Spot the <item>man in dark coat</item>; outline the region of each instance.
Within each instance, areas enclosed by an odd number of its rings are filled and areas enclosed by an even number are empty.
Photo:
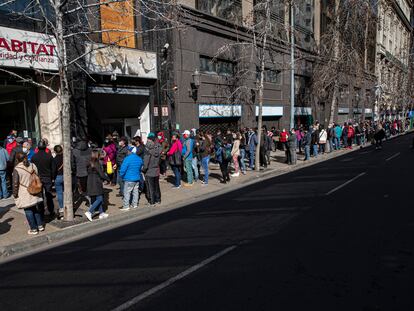
[[[87,168],[90,162],[91,156],[91,151],[86,140],[81,140],[72,152],[72,159],[73,171],[75,172],[78,183],[78,188],[81,195],[86,195],[87,189],[87,183],[88,173]]]
[[[128,139],[125,137],[121,137],[119,141],[119,145],[116,158],[116,169],[118,170],[120,169],[125,158],[128,154]],[[122,178],[121,179],[120,174],[117,175],[118,180],[119,190],[119,194],[116,195],[119,197],[123,197],[124,189],[124,182]]]
[[[288,157],[287,161],[289,165],[293,165],[296,164],[297,158],[296,152],[297,142],[296,132],[294,128],[292,128],[291,131],[290,135],[289,135],[287,144],[288,148]]]
[[[161,152],[161,148],[160,144],[156,140],[156,134],[152,132],[148,134],[147,139],[148,139],[145,150],[143,171],[145,175],[145,179],[147,192],[147,198],[150,205],[159,204],[161,203],[161,196],[159,182],[159,178],[160,172],[159,165]]]
[[[44,201],[46,200],[48,212],[52,218],[55,214],[52,190],[52,184],[57,172],[56,163],[53,159],[52,155],[46,152],[47,143],[43,140],[41,140],[38,145],[38,152],[32,156],[31,162],[35,164],[38,170],[39,177],[42,183],[45,197],[43,202],[40,205],[40,212],[44,217]]]

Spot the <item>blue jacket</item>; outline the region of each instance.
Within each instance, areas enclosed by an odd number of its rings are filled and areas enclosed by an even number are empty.
[[[135,182],[140,181],[141,175],[141,171],[143,164],[142,158],[132,152],[131,154],[126,157],[125,158],[122,163],[121,168],[119,173],[120,173],[121,178],[125,181]]]
[[[253,151],[256,149],[256,146],[258,142],[256,133],[251,133],[253,134],[249,134],[248,144],[249,150],[250,151],[252,152]]]
[[[337,138],[341,138],[342,136],[342,128],[340,126],[336,126],[335,129],[335,137]]]
[[[184,160],[192,160],[193,158],[193,150],[194,146],[193,139],[189,138],[188,138],[183,142],[182,155]]]
[[[7,151],[7,150],[0,146],[0,170],[3,171],[7,169],[7,163],[9,160],[9,155]]]

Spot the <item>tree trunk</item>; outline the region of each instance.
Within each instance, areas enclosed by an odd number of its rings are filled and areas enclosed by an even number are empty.
[[[258,119],[257,144],[255,152],[255,170],[260,172],[260,149],[262,134],[262,128],[263,124],[262,115],[263,102],[264,86],[265,62],[265,53],[267,45],[267,38],[270,27],[270,0],[267,0],[265,4],[265,14],[266,18],[264,30],[263,35],[260,59],[260,77],[258,90],[259,92]]]
[[[330,124],[334,123],[335,109],[337,105],[338,87],[338,83],[336,79],[334,83],[333,91],[330,108],[329,123]]]
[[[70,103],[70,97],[67,73],[67,56],[64,35],[62,4],[62,0],[55,0],[54,8],[56,19],[56,32],[55,34],[59,60],[58,64],[60,83],[60,91],[59,98],[61,106],[62,119],[63,153],[64,200],[64,219],[71,222],[74,218],[73,209],[72,186],[71,148]]]

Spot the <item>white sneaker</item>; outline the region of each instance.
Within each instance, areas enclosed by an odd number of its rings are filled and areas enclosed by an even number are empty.
[[[230,176],[233,177],[239,177],[240,173],[234,173]]]
[[[92,221],[92,214],[88,211],[84,213],[88,220],[91,221]]]
[[[99,215],[99,219],[103,219],[108,218],[109,215],[106,213],[102,213]]]
[[[136,209],[138,208],[138,206],[134,206],[131,208]]]
[[[124,211],[129,211],[130,209],[130,207],[126,207],[128,208],[122,208],[119,210]]]

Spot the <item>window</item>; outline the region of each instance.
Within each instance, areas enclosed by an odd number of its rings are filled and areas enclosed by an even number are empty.
[[[14,1],[6,0],[0,0],[0,10],[2,13],[20,15],[25,15],[30,17],[35,18],[43,19],[44,17],[42,13],[42,9],[45,13],[46,17],[50,20],[53,18],[53,14],[51,6],[49,0],[39,0],[40,6],[38,5],[36,1],[30,0],[18,0]]]
[[[281,72],[277,70],[266,68],[264,72],[264,82],[268,83],[281,84]],[[257,81],[260,81],[260,71],[259,67],[256,67],[256,77]]]
[[[214,59],[210,57],[206,56],[200,56],[200,71],[205,73],[223,75],[233,75],[235,67],[233,62],[225,60],[218,59]]]
[[[202,11],[213,16],[219,17],[236,23],[242,23],[242,7],[241,0],[197,0],[197,8]]]
[[[313,1],[311,0],[299,0],[295,12],[295,25],[306,30],[310,32],[313,32]]]

